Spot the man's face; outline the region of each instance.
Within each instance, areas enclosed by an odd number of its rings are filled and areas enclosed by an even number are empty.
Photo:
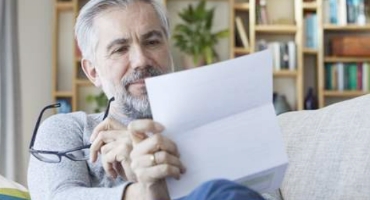
[[[144,78],[158,75],[169,72],[172,62],[169,51],[168,42],[160,20],[151,5],[141,2],[137,2],[128,5],[127,9],[117,8],[111,9],[97,16],[94,21],[94,26],[98,39],[98,43],[96,49],[96,59],[94,64],[96,68],[97,76],[102,88],[108,96],[115,96],[116,102],[124,114],[133,118],[146,118],[151,117],[150,109],[144,81]]]

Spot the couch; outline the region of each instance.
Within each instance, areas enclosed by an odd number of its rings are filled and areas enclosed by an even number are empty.
[[[363,96],[328,106],[324,108],[312,111],[298,111],[286,113],[278,116],[289,160],[289,164],[280,189],[274,193],[265,194],[266,199],[303,200],[366,200],[370,199],[370,95]]]

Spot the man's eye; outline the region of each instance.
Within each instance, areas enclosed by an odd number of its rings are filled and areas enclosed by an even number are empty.
[[[154,46],[152,45],[157,45],[161,42],[158,40],[149,40],[147,43],[147,45]]]
[[[117,49],[112,52],[112,54],[117,53],[122,53],[127,52],[128,48],[129,47],[121,47]]]

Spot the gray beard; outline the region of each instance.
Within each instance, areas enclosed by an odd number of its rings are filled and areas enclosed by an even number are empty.
[[[156,76],[163,74],[163,72],[156,68],[151,66],[149,66],[142,69],[136,70],[122,81],[123,88],[122,93],[117,95],[118,98],[123,98],[117,102],[123,102],[121,109],[126,116],[132,119],[152,119],[152,114],[151,110],[148,96],[146,90],[142,96],[138,97],[133,96],[127,91],[129,84],[137,80],[146,78]]]

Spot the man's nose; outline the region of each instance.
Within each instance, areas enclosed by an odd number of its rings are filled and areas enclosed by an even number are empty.
[[[145,50],[139,45],[134,45],[130,52],[130,62],[131,68],[135,69],[140,68],[144,69],[143,68],[147,67],[148,63],[148,59]]]

